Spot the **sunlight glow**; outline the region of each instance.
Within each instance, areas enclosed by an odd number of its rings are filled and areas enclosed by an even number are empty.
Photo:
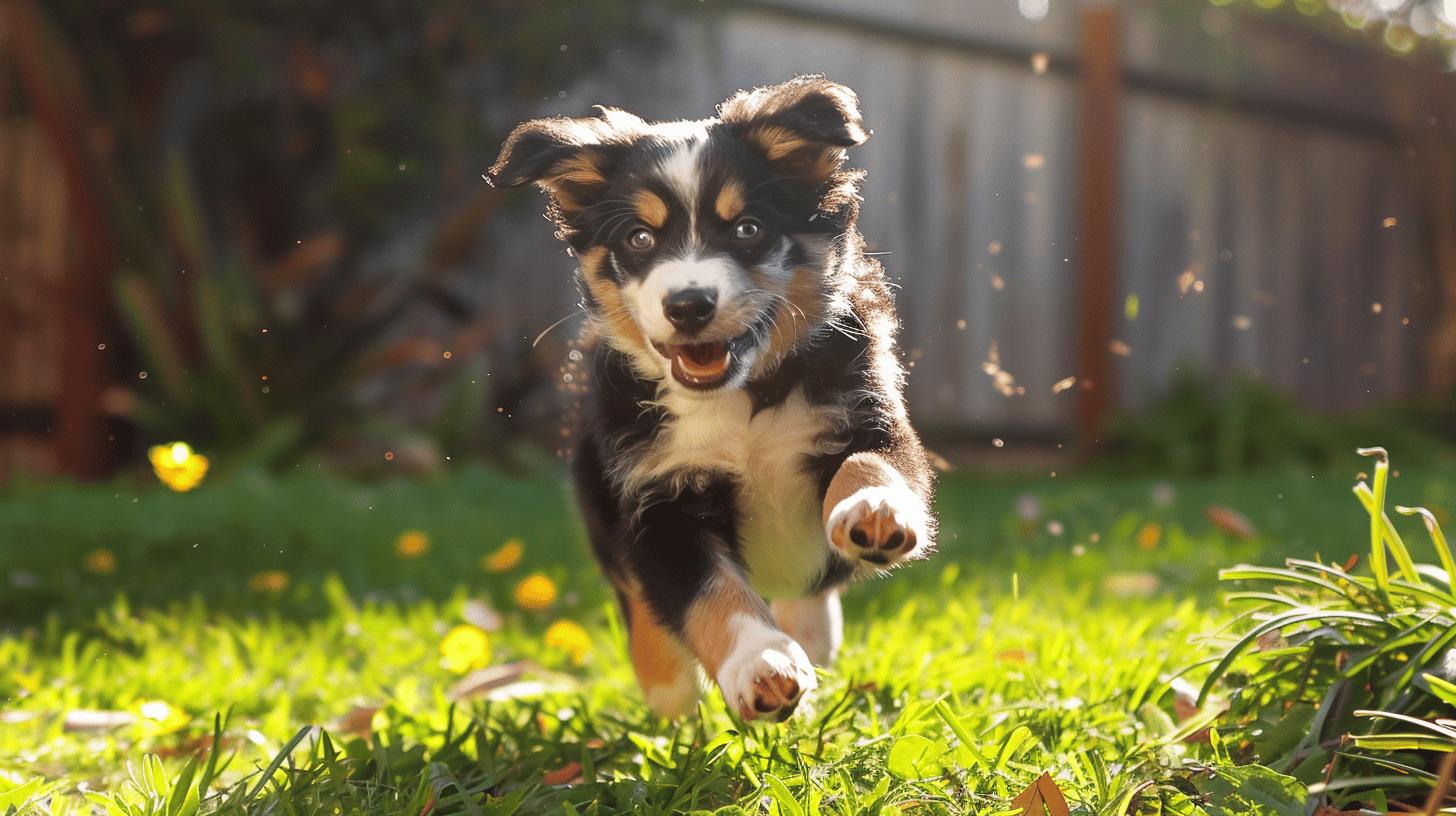
[[[1020,12],[1026,19],[1036,21],[1044,19],[1049,14],[1049,0],[1018,0],[1018,7]]]

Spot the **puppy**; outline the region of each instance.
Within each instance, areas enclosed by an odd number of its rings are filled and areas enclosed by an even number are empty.
[[[846,150],[868,139],[854,91],[816,75],[732,95],[709,120],[650,123],[622,110],[599,107],[597,117],[537,119],[512,132],[486,179],[500,187],[534,183],[549,192],[549,215],[578,263],[577,277],[587,321],[582,340],[588,394],[574,468],[576,492],[595,554],[618,595],[630,629],[630,653],[647,704],[664,717],[688,714],[698,701],[697,665],[718,683],[728,705],[745,719],[785,719],[816,684],[815,665],[830,665],[841,642],[840,591],[850,582],[927,554],[933,549],[932,474],[904,404],[892,291],[879,264],[865,255],[856,224],[862,171],[845,168]]]

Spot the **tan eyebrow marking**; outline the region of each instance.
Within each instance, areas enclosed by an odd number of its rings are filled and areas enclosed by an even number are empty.
[[[725,221],[732,221],[743,211],[745,204],[742,186],[737,180],[729,180],[723,185],[718,194],[714,206],[716,214]]]
[[[645,223],[655,229],[659,229],[666,223],[668,216],[668,207],[661,197],[647,190],[639,190],[634,197],[634,204],[638,214]]]

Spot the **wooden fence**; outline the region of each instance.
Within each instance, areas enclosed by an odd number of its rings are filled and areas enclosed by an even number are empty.
[[[1197,13],[1209,4],[1128,1],[1121,8],[1114,177],[1105,207],[1115,211],[1107,322],[1111,407],[1135,407],[1158,395],[1181,366],[1258,375],[1320,409],[1342,410],[1419,392],[1436,297],[1411,163],[1382,100],[1379,53],[1369,45],[1335,43],[1305,27],[1216,11],[1212,20]],[[946,432],[1060,438],[1076,426],[1080,388],[1053,391],[1066,377],[1086,377],[1085,331],[1087,202],[1079,203],[1085,147],[1083,4],[1055,3],[1043,22],[1022,19],[1013,2],[976,4],[975,16],[930,0],[774,0],[678,27],[675,47],[665,54],[621,64],[544,106],[546,112],[582,115],[592,103],[614,104],[660,118],[705,115],[728,91],[818,71],[857,89],[874,136],[853,158],[869,171],[862,227],[899,285],[913,409],[920,424]],[[551,288],[566,279],[568,260],[546,269],[537,259],[553,252],[530,208],[492,229],[491,251],[504,268],[529,264],[537,269],[529,294],[546,300],[513,304],[527,337],[570,308],[570,295]],[[984,371],[992,348],[1025,393],[1006,397]],[[1452,77],[1431,71],[1422,81],[1442,83],[1456,96]],[[522,298],[514,288],[485,295]]]

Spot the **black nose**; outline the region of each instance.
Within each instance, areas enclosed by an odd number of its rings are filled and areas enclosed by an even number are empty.
[[[716,291],[705,288],[687,288],[670,293],[663,300],[664,313],[669,322],[680,331],[689,334],[693,334],[705,327],[712,319],[716,306]]]

